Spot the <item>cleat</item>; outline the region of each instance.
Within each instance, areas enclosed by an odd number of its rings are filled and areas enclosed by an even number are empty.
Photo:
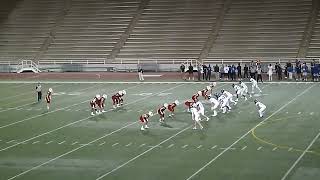
[[[210,118],[208,117],[207,116],[206,121],[209,121]]]
[[[194,127],[193,130],[196,130],[198,128]]]
[[[149,128],[146,124],[144,128],[147,129]]]
[[[144,131],[146,129],[143,127],[141,127],[141,130]]]
[[[92,112],[91,111],[91,115],[94,116],[94,113]]]

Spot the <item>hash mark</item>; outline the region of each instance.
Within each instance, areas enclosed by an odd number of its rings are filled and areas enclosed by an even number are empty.
[[[127,147],[131,145],[132,145],[131,141],[129,144],[125,145]]]
[[[214,145],[214,146],[210,148],[213,149],[217,147],[217,145]]]
[[[279,148],[275,147],[271,150],[274,151]]]
[[[293,148],[291,146],[288,150],[289,152],[293,150]]]
[[[31,144],[36,144],[40,142],[41,141],[36,141]]]
[[[76,140],[75,142],[74,142],[70,145],[74,145],[78,143]]]
[[[200,145],[196,148],[198,149],[202,147],[202,145]]]
[[[119,144],[120,143],[115,143],[111,146],[113,147]]]
[[[174,146],[174,144],[172,144],[167,147],[170,148]]]
[[[11,143],[15,141],[16,140],[12,140],[7,142],[5,143]]]
[[[257,149],[259,151],[263,148],[261,146]]]
[[[66,142],[67,141],[63,141],[57,144],[59,144],[60,145]]]
[[[182,146],[182,148],[185,148],[189,145],[185,144],[187,145]]]
[[[241,148],[242,151],[246,149],[248,147],[246,146],[245,146]]]
[[[138,147],[142,147],[146,145],[145,142],[144,144],[142,144]]]
[[[105,142],[101,143],[98,145],[101,146],[105,144]]]

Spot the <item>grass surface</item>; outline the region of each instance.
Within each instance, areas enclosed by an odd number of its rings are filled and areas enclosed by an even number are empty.
[[[203,122],[204,130],[192,130],[191,116],[182,105],[177,108],[177,112],[174,118],[166,117],[167,125],[159,125],[157,115],[150,118],[149,131],[141,132],[138,117],[149,110],[156,112],[157,107],[166,102],[172,102],[177,99],[181,101],[191,98],[192,94],[205,87],[204,84],[65,84],[43,84],[43,90],[51,87],[59,95],[54,95],[51,109],[47,112],[45,102],[35,103],[34,84],[0,84],[0,179],[51,180],[56,179],[80,180],[103,179],[137,179],[142,180],[161,179],[189,179],[266,180],[281,179],[294,164],[286,179],[299,180],[313,180],[318,179],[320,170],[320,140],[311,141],[318,135],[320,126],[319,97],[320,84],[262,84],[263,91],[262,95],[255,97],[267,105],[267,112],[263,119],[258,118],[257,111],[252,98],[245,102],[241,99],[231,112],[213,117],[207,122]],[[125,100],[126,105],[122,108],[117,110],[111,110],[110,96],[108,97],[107,112],[98,116],[90,117],[88,101],[98,93],[105,93],[109,95],[121,89],[127,89]],[[222,88],[232,91],[230,84],[221,83],[213,90],[218,92]],[[311,147],[299,161],[293,164],[312,142]],[[212,115],[208,103],[202,99],[208,115]]]

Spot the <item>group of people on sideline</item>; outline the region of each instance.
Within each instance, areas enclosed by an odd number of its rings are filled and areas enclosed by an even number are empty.
[[[252,61],[248,64],[244,64],[238,63],[237,65],[233,64],[223,64],[219,65],[217,64],[213,66],[204,64],[198,64],[194,66],[190,63],[187,68],[185,64],[181,64],[180,69],[182,75],[182,79],[187,80],[195,80],[195,78],[199,81],[210,81],[211,79],[216,80],[233,81],[252,78],[257,80],[263,82],[264,78],[263,77],[266,72],[268,81],[273,81],[273,76],[277,75],[276,76],[279,81],[284,79],[300,81],[307,81],[311,78],[312,81],[319,81],[320,64],[314,60],[310,63],[302,62],[296,59],[295,63],[288,62],[284,65],[278,63],[274,64],[262,64],[260,60]]]

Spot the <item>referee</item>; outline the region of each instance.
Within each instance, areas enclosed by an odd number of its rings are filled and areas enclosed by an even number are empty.
[[[36,87],[37,97],[38,102],[40,102],[42,98],[42,90],[40,82],[39,82]]]

